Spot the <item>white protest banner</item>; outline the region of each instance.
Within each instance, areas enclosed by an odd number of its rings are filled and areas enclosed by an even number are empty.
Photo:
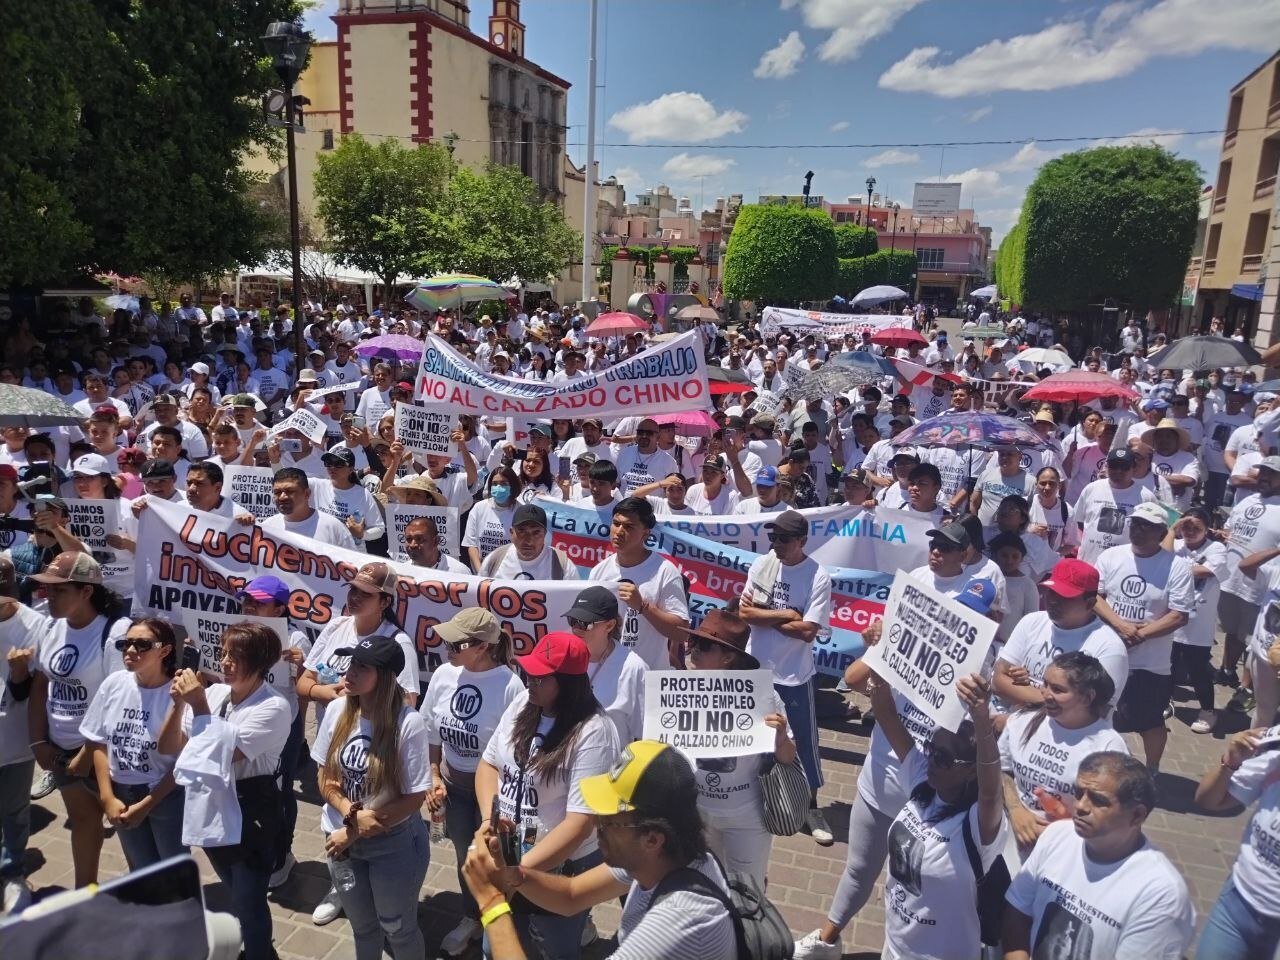
[[[775,335],[784,330],[799,335],[814,333],[823,339],[852,333],[858,335],[865,331],[870,332],[889,328],[913,326],[913,318],[909,316],[882,314],[844,314],[802,310],[769,306],[761,312],[759,330],[763,336]]]
[[[233,466],[224,471],[223,495],[251,513],[259,522],[277,513],[272,492],[274,471],[268,467]]]
[[[132,556],[128,551],[118,550],[107,543],[107,537],[120,532],[119,500],[102,499],[65,499],[69,515],[68,528],[72,534],[82,541],[101,566],[103,579],[114,588],[113,582],[131,574],[133,569]]]
[[[956,681],[963,676],[980,672],[998,625],[984,615],[900,571],[896,575],[884,611],[882,640],[864,653],[863,659],[875,672],[943,728],[955,732],[967,712],[956,691]]]
[[[450,454],[450,436],[456,419],[452,413],[427,410],[419,405],[400,402],[395,405],[395,437],[409,450],[423,454]]]
[[[774,752],[776,733],[763,722],[773,710],[772,672],[768,670],[723,670],[719,671],[650,671],[646,674],[643,737],[669,744],[691,759],[744,756]]]
[[[605,369],[564,384],[507,377],[484,372],[435,335],[429,337],[415,384],[415,400],[428,409],[459,414],[563,418],[645,416],[710,408],[710,395],[701,333],[692,330]]]
[[[313,443],[319,445],[323,444],[328,429],[324,421],[311,411],[304,409],[299,409],[271,429],[268,434],[268,440],[273,439],[286,430],[296,430]]]
[[[419,506],[400,504],[389,504],[387,512],[389,552],[393,560],[408,561],[404,546],[404,531],[408,524],[417,518],[430,517],[436,521],[440,552],[462,561],[459,544],[459,509],[449,507]]]
[[[355,381],[312,389],[307,395],[304,402],[310,404],[322,401],[333,395],[355,391],[360,388],[362,381]]]
[[[181,610],[182,622],[187,632],[189,642],[200,654],[200,669],[222,679],[221,663],[222,651],[221,637],[226,628],[234,624],[247,622],[258,623],[268,627],[279,636],[283,648],[288,648],[288,621],[285,617],[271,618],[229,614],[205,613],[189,610]]]
[[[1034,381],[1024,382],[1020,381],[998,380],[994,381],[965,375],[965,379],[971,387],[982,391],[984,407],[990,410],[998,410],[1003,407],[1006,395],[1013,389],[1025,389],[1035,385]]]

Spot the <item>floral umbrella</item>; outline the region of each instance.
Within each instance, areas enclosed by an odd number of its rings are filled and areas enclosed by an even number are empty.
[[[463,303],[489,300],[506,300],[515,298],[515,294],[501,285],[480,276],[461,274],[448,274],[431,278],[418,284],[404,299],[413,308],[426,311],[460,307]]]
[[[81,424],[84,419],[75,409],[60,399],[44,391],[7,384],[0,384],[0,426],[15,426],[38,427]]]
[[[421,358],[425,345],[423,341],[403,334],[387,334],[358,343],[354,352],[359,356],[366,358],[392,358],[402,361],[413,361]]]
[[[945,447],[987,450],[1010,449],[1052,449],[1052,445],[1027,425],[1013,418],[984,412],[968,411],[959,413],[946,413],[923,421],[905,429],[890,440],[892,447]]]

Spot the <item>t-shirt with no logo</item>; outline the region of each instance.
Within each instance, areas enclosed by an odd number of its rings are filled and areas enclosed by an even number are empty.
[[[592,690],[601,706],[614,724],[621,746],[642,738],[643,728],[645,675],[649,669],[635,651],[621,644],[615,644],[608,656],[602,661],[588,665],[588,675]]]
[[[1043,821],[1048,821],[1034,791],[1037,786],[1064,801],[1074,797],[1074,783],[1079,764],[1086,756],[1099,751],[1113,751],[1129,754],[1125,740],[1113,729],[1109,720],[1104,717],[1082,728],[1068,729],[1049,716],[1043,716],[1028,739],[1027,732],[1040,714],[1034,710],[1011,715],[999,739],[1002,770],[1012,775],[1023,806]]]
[[[611,868],[611,874],[617,882],[631,884],[625,899],[618,932],[619,948],[609,956],[614,960],[650,960],[660,957],[664,960],[736,960],[738,953],[733,923],[721,902],[697,890],[676,890],[667,894],[650,909],[655,888],[645,889],[623,868]],[[707,877],[727,895],[727,884],[716,863],[708,857],[688,865]]]
[[[998,658],[1010,665],[1026,668],[1030,676],[1030,684],[1035,687],[1043,686],[1044,673],[1051,662],[1061,653],[1081,651],[1098,659],[1115,684],[1115,700],[1119,699],[1128,678],[1130,664],[1128,651],[1117,633],[1097,616],[1082,627],[1067,630],[1054,625],[1047,612],[1037,611],[1024,617],[1000,652]]]
[[[1258,603],[1263,589],[1260,579],[1247,577],[1240,569],[1240,562],[1245,556],[1280,544],[1280,496],[1263,497],[1255,492],[1247,496],[1232,509],[1226,523],[1227,537],[1228,571],[1221,590],[1250,603]]]
[[[100,615],[84,627],[73,630],[65,619],[52,620],[51,630],[41,638],[36,655],[37,669],[48,678],[48,687],[46,708],[49,728],[48,737],[54,744],[66,750],[80,747],[84,740],[80,727],[89,705],[107,675],[123,668],[121,656],[114,648],[114,641],[127,633],[130,621],[123,617],[113,623],[103,642],[106,618]]]
[[[400,766],[400,781],[397,792],[385,787],[376,797],[370,796],[367,780],[368,760],[371,750],[372,724],[363,714],[359,717],[338,754],[339,770],[328,772],[340,778],[342,792],[349,800],[362,802],[369,809],[376,809],[403,796],[428,791],[432,784],[426,727],[422,716],[408,706],[403,706],[399,716],[397,749]],[[318,766],[324,766],[338,723],[346,709],[346,697],[340,697],[332,703],[318,729],[311,756]],[[322,809],[322,827],[328,834],[342,826],[342,816],[327,802]],[[415,810],[404,817],[420,815]]]
[[[1150,557],[1139,557],[1128,544],[1108,549],[1098,558],[1099,592],[1121,618],[1138,623],[1151,623],[1173,610],[1189,614],[1195,609],[1196,600],[1190,563],[1162,549]],[[1167,676],[1171,671],[1172,633],[1149,639],[1129,649],[1129,667],[1131,671],[1140,669]]]
[[[225,684],[214,684],[207,689],[206,698],[211,714],[200,718],[199,726],[203,727],[210,717],[222,717],[235,729],[235,748],[244,754],[244,758],[234,762],[234,777],[237,781],[263,775],[274,776],[292,724],[287,703],[274,688],[264,682],[238,704],[230,704],[231,688]],[[182,719],[182,731],[189,736],[197,722],[188,704]]]
[[[355,551],[359,549],[347,527],[333,516],[318,509],[314,509],[308,518],[297,522],[289,521],[281,514],[275,514],[262,521],[261,526],[264,531],[275,533],[289,532],[316,540],[322,543]]]
[[[1072,960],[1178,960],[1190,942],[1196,915],[1184,881],[1169,860],[1148,841],[1128,857],[1108,864],[1089,860],[1083,839],[1078,836],[1070,819],[1049,824],[1012,882],[1006,897],[1009,906],[1032,918],[1031,954],[1034,958],[1067,956]]]
[[[155,687],[141,687],[133,673],[118,671],[106,677],[94,696],[80,729],[85,740],[106,746],[111,781],[122,784],[155,786],[172,768],[177,757],[161,754],[157,748],[157,741],[166,716],[172,704],[169,680]]]
[[[47,634],[51,631],[53,624],[47,617],[19,603],[13,615],[0,622],[0,767],[29,760],[32,756],[27,716],[27,703],[14,701],[8,689],[9,668],[7,655],[10,650],[31,648],[37,650],[37,656]]]
[[[350,616],[339,616],[324,627],[304,660],[304,669],[318,672],[320,665],[327,665],[343,675],[350,664],[350,656],[339,656],[336,650],[354,647],[367,636],[357,636],[354,618]],[[371,635],[393,636],[404,652],[405,666],[398,676],[399,685],[408,693],[419,695],[418,653],[409,637],[388,623],[382,623]],[[315,705],[317,724],[322,719],[328,703],[316,700]]]
[[[689,614],[683,579],[679,569],[670,561],[654,551],[644,561],[634,566],[622,567],[614,554],[609,555],[591,570],[588,579],[593,582],[602,582],[617,585],[624,580],[630,581],[638,587],[644,600],[687,621]],[[622,644],[634,650],[650,669],[668,669],[670,665],[667,640],[647,618],[626,604],[619,604],[622,617]]]
[[[776,556],[770,553],[757,558],[749,568],[745,590],[752,590],[754,604],[768,610],[797,610],[805,622],[817,624],[820,630],[829,629],[832,585],[826,570],[810,557],[806,557],[796,564],[788,565],[777,562]],[[786,634],[774,627],[762,624],[752,624],[747,650],[760,661],[762,667],[773,671],[775,684],[794,686],[807,683],[816,671],[812,643]],[[772,586],[764,581],[765,572],[771,566],[778,572]]]
[[[1192,646],[1213,647],[1217,621],[1217,610],[1221,582],[1228,576],[1226,547],[1223,543],[1206,538],[1204,542],[1194,550],[1190,550],[1182,539],[1175,540],[1174,554],[1187,561],[1191,567],[1204,566],[1213,572],[1207,576],[1193,576],[1193,584],[1196,606],[1187,623],[1172,634],[1172,641]]]
[[[1280,752],[1268,751],[1244,761],[1231,777],[1228,789],[1231,796],[1246,806],[1257,801],[1257,806],[1244,830],[1240,851],[1232,868],[1232,879],[1237,891],[1247,904],[1268,918],[1280,915]]]
[[[511,669],[501,666],[478,672],[469,671],[450,663],[444,663],[433,672],[420,710],[426,721],[429,745],[441,747],[448,770],[464,774],[473,773],[504,711],[525,689],[518,676]]]
[[[1074,519],[1083,528],[1078,557],[1094,565],[1102,552],[1111,547],[1129,542],[1128,517],[1139,503],[1157,500],[1155,494],[1144,486],[1135,482],[1126,488],[1115,488],[1107,477],[1087,484],[1076,504]]]

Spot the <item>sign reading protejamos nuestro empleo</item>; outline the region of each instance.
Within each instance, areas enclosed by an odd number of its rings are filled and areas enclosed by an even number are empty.
[[[227,497],[250,513],[260,522],[277,513],[273,495],[273,485],[274,471],[267,467],[245,466],[227,467],[224,474],[223,495]]]
[[[645,676],[644,738],[669,744],[691,759],[743,756],[773,752],[776,734],[763,720],[773,711],[772,670],[691,671],[648,671]]]
[[[941,727],[955,732],[967,712],[955,688],[959,677],[980,673],[998,625],[984,615],[900,571],[896,574],[884,611],[881,640],[863,654],[863,662]]]
[[[428,410],[416,404],[397,403],[395,407],[395,436],[407,449],[416,453],[443,455],[450,453],[450,439],[455,421],[455,414]]]
[[[429,336],[415,384],[415,401],[425,409],[458,414],[552,419],[561,418],[644,416],[705,409],[711,405],[701,334],[693,330],[620,361],[602,371],[582,376],[568,383],[518,379],[484,372],[435,335]]]
[[[204,612],[187,609],[181,609],[181,618],[188,635],[188,641],[200,654],[200,670],[222,679],[222,635],[229,626],[240,623],[257,623],[268,627],[279,637],[283,649],[288,647],[288,621],[285,617],[273,618]]]

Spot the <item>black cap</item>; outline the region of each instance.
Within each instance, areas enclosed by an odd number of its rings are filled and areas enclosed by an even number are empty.
[[[385,669],[397,675],[405,668],[405,655],[399,644],[392,636],[375,635],[362,640],[353,647],[338,648],[334,653],[339,656],[349,656],[353,662],[380,669]]]
[[[1108,466],[1126,466],[1131,468],[1135,466],[1135,460],[1132,451],[1126,447],[1119,447],[1111,450],[1108,454],[1106,460]]]
[[[513,528],[525,523],[535,523],[544,529],[548,528],[548,518],[544,509],[534,504],[521,504],[514,512],[512,522]]]
[[[140,476],[144,480],[176,479],[176,472],[172,463],[163,459],[153,458],[147,460],[143,465]]]
[[[984,550],[985,539],[982,522],[977,514],[966,514],[955,521],[963,526],[967,532],[972,546],[979,550]]]
[[[806,536],[809,532],[809,524],[802,514],[794,510],[787,510],[778,515],[776,519],[764,524],[766,530],[788,536]]]
[[[342,465],[354,469],[355,461],[354,451],[344,445],[340,445],[322,455],[322,462],[326,465]]]
[[[581,465],[590,466],[598,462],[600,458],[594,453],[588,451],[581,454],[572,460],[574,465]]]
[[[942,541],[939,546],[945,547],[950,546],[961,551],[967,549],[971,546],[971,539],[963,524],[956,522],[949,522],[938,528],[931,529],[926,533],[931,542],[930,547],[934,545],[933,541]]]
[[[596,585],[582,590],[577,596],[566,616],[590,624],[605,620],[620,618],[617,599],[607,587]]]

